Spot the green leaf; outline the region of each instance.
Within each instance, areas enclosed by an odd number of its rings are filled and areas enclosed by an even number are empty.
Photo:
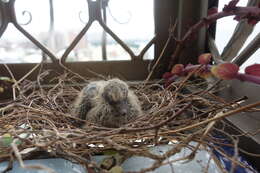
[[[1,80],[9,81],[11,79],[8,77],[1,76],[0,79]]]
[[[109,171],[109,173],[123,173],[123,168],[119,166],[116,166],[112,167]]]
[[[4,88],[2,87],[0,87],[0,93],[3,93],[4,92]]]
[[[102,153],[105,155],[115,155],[119,153],[115,150],[110,149],[112,150],[107,150]]]
[[[21,140],[17,140],[15,143],[17,145],[19,145],[23,142]]]
[[[109,156],[111,157],[104,158],[101,163],[100,166],[103,170],[104,169],[108,170],[112,168],[112,167],[116,165],[116,161],[114,157],[113,156]]]
[[[3,81],[14,82],[13,79],[12,79],[8,77],[1,76],[0,79],[1,80]]]
[[[13,137],[9,134],[4,134],[0,139],[0,145],[2,145],[4,147],[9,147],[13,141]]]

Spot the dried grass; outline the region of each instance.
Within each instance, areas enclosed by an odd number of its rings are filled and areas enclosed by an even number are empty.
[[[228,126],[222,118],[244,111],[248,111],[260,104],[259,102],[251,105],[241,106],[240,103],[246,98],[238,98],[231,102],[227,102],[213,93],[217,90],[216,85],[206,90],[205,83],[196,81],[192,83],[186,79],[179,82],[175,82],[166,89],[159,83],[152,83],[144,85],[141,83],[130,84],[140,99],[145,114],[139,118],[120,128],[111,128],[101,127],[76,118],[69,114],[73,100],[83,86],[78,83],[90,81],[71,73],[67,73],[59,76],[51,81],[54,85],[43,85],[42,82],[46,76],[46,73],[41,73],[36,81],[23,81],[15,86],[19,86],[19,94],[14,101],[1,104],[0,113],[0,136],[10,134],[15,140],[12,145],[5,148],[0,148],[0,161],[7,160],[12,161],[14,156],[22,163],[22,159],[29,159],[42,158],[42,153],[48,157],[60,157],[78,162],[84,165],[89,169],[91,167],[101,168],[90,160],[90,156],[101,153],[111,149],[126,153],[129,155],[136,155],[148,157],[156,160],[152,167],[139,171],[144,172],[153,170],[162,165],[164,160],[177,153],[184,147],[187,147],[192,140],[198,142],[198,146],[190,148],[193,152],[187,157],[177,159],[180,160],[189,160],[193,159],[197,151],[202,145],[220,152],[233,162],[233,167],[236,165],[247,167],[237,159],[237,154],[233,156],[229,156],[221,149],[220,145],[228,145],[235,148],[236,153],[241,150],[237,147],[238,137],[228,134],[222,129],[216,127],[216,121],[221,127]],[[162,155],[156,155],[149,152],[149,147],[162,144],[169,144],[170,142],[175,143],[175,147],[169,151]],[[223,142],[221,138],[216,138],[216,134],[221,135],[227,139],[229,143]],[[89,124],[85,129],[79,128],[79,124],[83,122]],[[192,88],[196,90],[191,91],[186,88]],[[27,151],[24,154],[20,151]]]

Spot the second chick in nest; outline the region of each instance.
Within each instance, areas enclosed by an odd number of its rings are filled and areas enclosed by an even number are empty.
[[[128,87],[126,83],[118,79],[112,79],[107,81],[98,81],[92,82],[82,89],[77,98],[74,104],[74,108],[72,114],[80,118],[103,126],[110,127],[119,127],[127,123],[132,119],[142,114],[142,113],[139,101],[137,97]]]

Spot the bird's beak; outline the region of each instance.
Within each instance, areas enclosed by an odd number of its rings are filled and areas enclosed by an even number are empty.
[[[123,116],[127,115],[128,109],[127,111],[128,107],[128,106],[126,102],[121,102],[117,104],[117,107],[116,105],[118,112],[119,110],[120,115],[125,115]]]

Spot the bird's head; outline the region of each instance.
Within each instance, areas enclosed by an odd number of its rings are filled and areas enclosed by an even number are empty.
[[[119,115],[123,115],[123,116],[127,115],[128,109],[127,99],[128,97],[128,85],[124,82],[118,79],[110,79],[107,84],[104,88],[104,91],[102,95],[105,101],[119,113]]]

